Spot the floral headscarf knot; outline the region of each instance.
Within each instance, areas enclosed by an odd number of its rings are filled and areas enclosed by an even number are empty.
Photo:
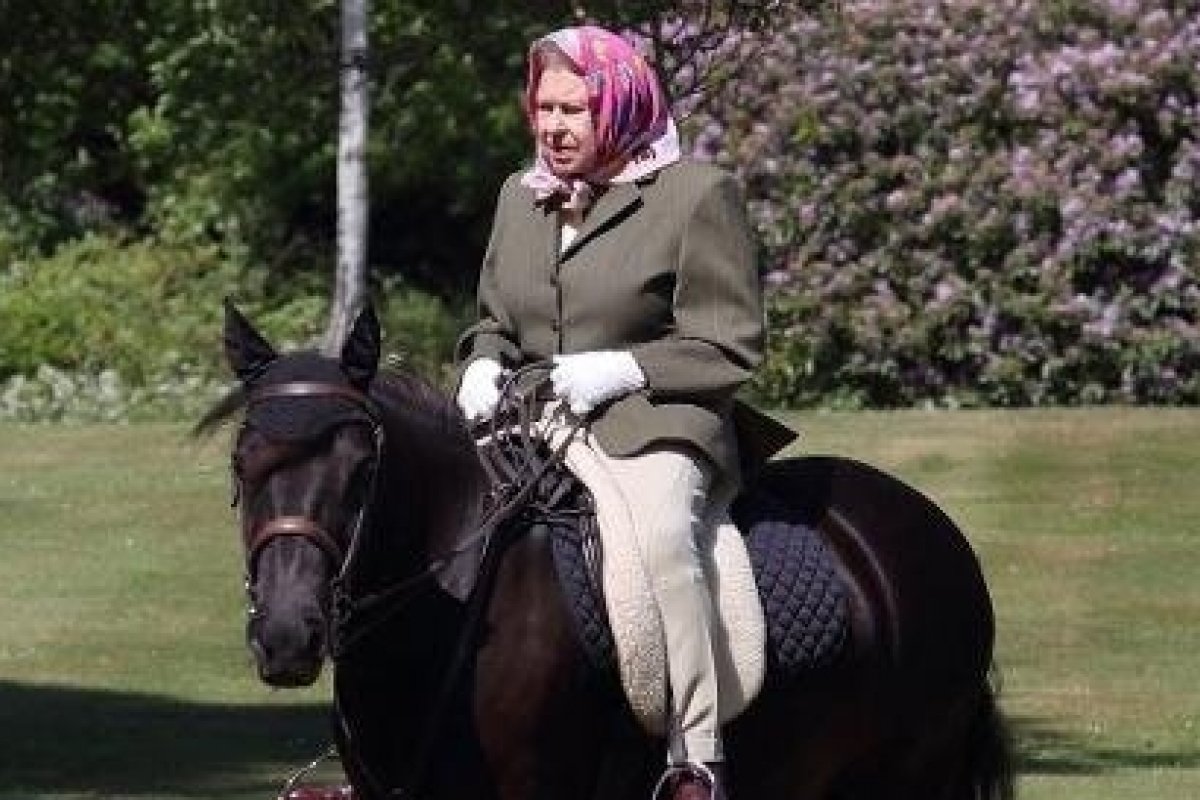
[[[524,184],[534,189],[539,200],[558,194],[565,195],[567,208],[584,206],[589,202],[596,184],[631,183],[680,159],[679,135],[664,93],[654,72],[634,47],[617,35],[593,25],[563,29],[537,40],[530,49],[525,104],[531,128],[535,123],[535,93],[545,65],[546,51],[551,48],[562,53],[583,77],[589,93],[589,104],[597,139],[597,162],[591,174],[569,181],[554,175],[539,148],[534,166],[521,178]]]

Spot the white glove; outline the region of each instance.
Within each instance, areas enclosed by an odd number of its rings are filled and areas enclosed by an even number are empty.
[[[494,359],[483,357],[471,362],[464,371],[456,399],[459,406],[469,421],[485,420],[491,417],[499,400],[500,395],[498,381],[505,371]]]
[[[633,392],[645,386],[646,382],[645,375],[631,353],[627,351],[594,351],[575,354],[554,356],[555,365],[550,375],[554,394],[566,401],[571,411],[579,415],[584,415],[608,400]]]

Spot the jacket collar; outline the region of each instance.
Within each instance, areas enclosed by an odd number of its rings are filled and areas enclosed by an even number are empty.
[[[596,201],[586,214],[575,238],[567,249],[561,253],[560,259],[565,260],[569,258],[595,236],[623,219],[641,200],[641,187],[636,183],[612,184]]]
[[[554,201],[537,201],[530,192],[531,209],[539,240],[545,243],[552,263],[567,260],[594,237],[618,222],[630,213],[641,201],[643,188],[656,182],[658,178],[658,171],[630,183],[612,184],[598,197],[585,216],[584,221],[571,245],[563,252],[559,253],[558,207]]]

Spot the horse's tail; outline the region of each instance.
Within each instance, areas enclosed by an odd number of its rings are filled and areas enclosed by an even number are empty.
[[[1014,754],[1011,736],[997,702],[998,690],[997,674],[993,668],[992,680],[987,681],[974,716],[967,730],[964,769],[962,775],[963,786],[954,796],[969,800],[1014,800]]]

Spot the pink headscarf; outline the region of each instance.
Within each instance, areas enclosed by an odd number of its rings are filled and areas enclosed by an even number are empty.
[[[532,128],[535,118],[535,94],[544,68],[547,47],[560,51],[587,83],[590,109],[597,136],[597,162],[592,172],[581,179],[563,180],[551,171],[539,145],[534,166],[523,175],[522,183],[532,188],[540,201],[556,194],[565,195],[567,208],[586,206],[590,201],[596,184],[631,183],[680,159],[679,136],[664,93],[653,71],[637,51],[621,37],[599,27],[583,26],[560,30],[533,42],[528,59],[528,78],[525,97],[526,113]]]

